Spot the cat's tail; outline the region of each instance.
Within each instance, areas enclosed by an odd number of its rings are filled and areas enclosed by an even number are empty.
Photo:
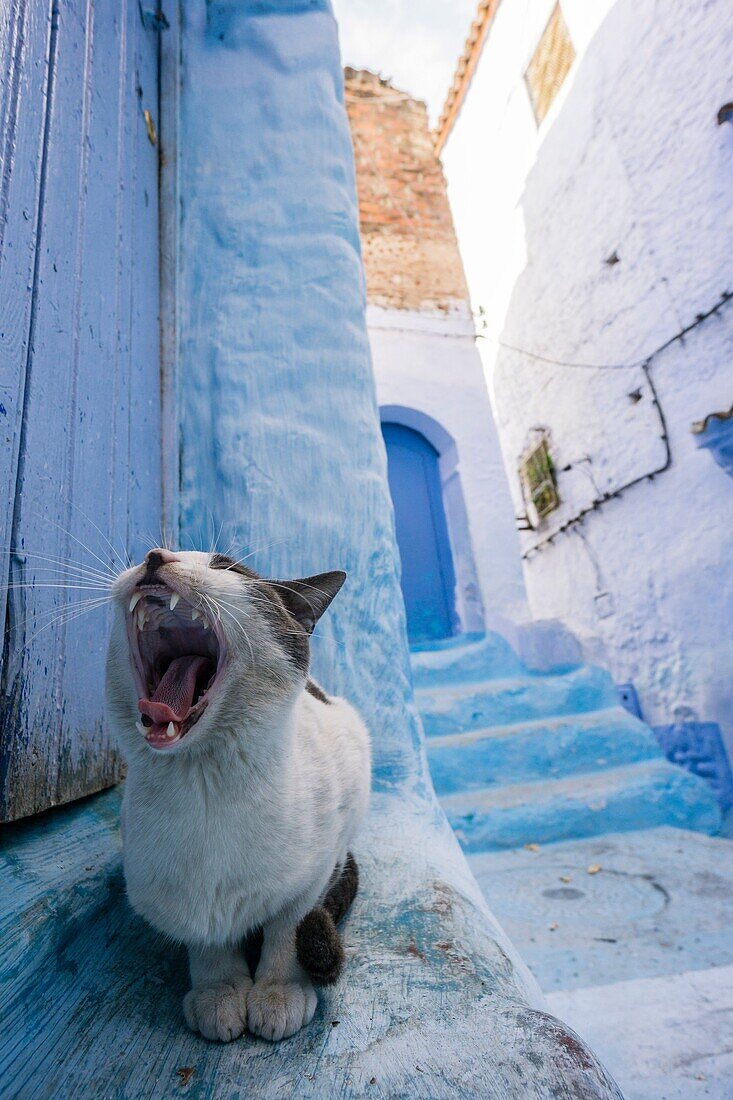
[[[359,876],[358,867],[352,853],[349,852],[338,874],[334,876],[321,904],[310,911],[300,922],[296,931],[296,953],[299,962],[315,985],[333,985],[341,974],[345,958],[340,936],[336,926],[346,914],[357,893]]]

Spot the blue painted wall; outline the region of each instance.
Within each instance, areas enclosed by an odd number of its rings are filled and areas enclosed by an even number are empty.
[[[308,5],[307,29],[289,14],[302,4],[185,4],[180,169],[182,196],[181,254],[182,540],[208,544],[211,530],[220,530],[264,574],[284,577],[343,567],[349,579],[313,639],[315,672],[329,689],[349,696],[361,707],[376,735],[375,773],[386,784],[419,772],[418,723],[411,701],[404,610],[399,584],[392,512],[364,318],[365,303],[350,136],[342,99],[342,78],[335,21],[324,5]]]
[[[0,18],[0,404],[0,485],[5,496],[0,512],[0,574],[13,586],[0,600],[0,625],[6,624],[0,691],[0,818],[20,816],[101,788],[120,776],[104,720],[102,685],[107,620],[101,611],[64,623],[55,619],[100,592],[93,571],[119,567],[105,537],[109,534],[119,552],[139,550],[134,538],[158,537],[160,500],[160,454],[158,288],[158,151],[148,138],[144,110],[158,123],[158,34],[143,27],[137,0],[68,0],[56,4],[14,0]],[[77,593],[58,587],[70,579],[55,563],[72,559],[71,576],[83,586]]]
[[[724,813],[729,812],[733,807],[733,777],[729,760],[723,742],[720,726],[716,723],[687,720],[661,726],[655,726],[654,731],[666,757],[673,762],[700,776],[709,782]]]
[[[447,637],[454,633],[455,615],[455,578],[442,495],[438,452],[427,439],[418,432],[401,424],[382,422],[382,433],[387,449],[389,486],[395,512],[396,535],[401,561],[401,586],[406,608],[408,635],[411,643]]]

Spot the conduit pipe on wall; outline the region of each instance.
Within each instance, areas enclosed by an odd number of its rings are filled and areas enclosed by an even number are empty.
[[[658,355],[715,315],[733,298],[733,292],[724,291],[715,305],[709,310],[698,315],[694,321],[666,341],[651,353],[646,360],[637,364],[628,364],[629,367],[637,366],[642,370],[652,396],[652,400],[657,412],[661,429],[660,438],[664,447],[664,459],[657,467],[634,478],[612,490],[599,495],[587,506],[579,511],[554,531],[544,537],[522,553],[522,559],[527,560],[535,553],[553,542],[556,537],[564,533],[609,501],[622,496],[624,492],[645,481],[650,481],[668,469],[672,463],[672,456],[666,420],[651,374],[652,362]],[[598,365],[597,369],[620,369],[620,365]],[[580,365],[554,360],[555,365],[571,367]],[[544,357],[536,356],[544,361],[548,361]]]

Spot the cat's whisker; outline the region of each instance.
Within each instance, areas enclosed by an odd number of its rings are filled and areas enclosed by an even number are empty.
[[[48,589],[46,588],[61,589],[69,592],[78,591],[91,591],[100,592],[109,590],[109,586],[105,585],[94,585],[68,584],[45,582],[11,582],[11,583],[0,585],[0,591],[27,590]]]
[[[225,606],[213,597],[209,597],[218,609],[228,615],[240,632],[242,636],[247,643],[251,655],[252,667],[255,668],[255,660],[253,648],[251,642],[243,625],[239,619]]]
[[[123,571],[131,566],[129,558],[126,554],[121,555],[109,538],[89,515],[79,506],[78,502],[65,498],[63,502],[76,509],[81,516],[96,530],[111,550],[114,558],[119,562]]]
[[[109,563],[104,560],[80,539],[70,531],[46,516],[45,517],[37,513],[31,513],[39,520],[56,528],[62,533],[75,542],[87,553],[91,555],[105,570],[109,569]]]
[[[162,519],[159,528],[160,540],[159,545],[165,549],[171,550],[171,538],[170,540],[166,531],[165,531]]]
[[[92,605],[87,607],[71,610],[56,618],[52,619],[45,623],[24,643],[26,648],[29,648],[37,637],[41,633],[46,629],[55,626],[62,629],[76,620],[82,617],[89,612],[101,609],[102,605]]]
[[[215,608],[211,597],[202,592],[198,592],[199,596],[211,612],[213,617],[218,621],[221,622],[221,616],[217,608]]]
[[[23,570],[23,575],[39,576],[39,583],[46,581],[56,581],[60,584],[92,584],[107,588],[112,587],[113,577],[104,577],[82,573],[68,573],[53,565],[34,565],[32,570]],[[32,583],[28,581],[23,583]]]
[[[45,609],[32,609],[25,617],[23,622],[32,619],[38,619],[53,616],[64,611],[65,609],[80,608],[94,604],[112,603],[112,596],[92,596],[79,599],[70,599],[66,603],[56,604]]]
[[[104,606],[110,601],[107,597],[87,601],[83,606],[76,603],[64,606],[71,609],[67,612],[63,610],[41,626],[30,638],[24,642],[25,648],[29,647],[42,631],[56,624],[63,626],[86,613]],[[8,626],[5,630],[18,630],[25,626],[30,617],[28,617],[14,627]],[[47,617],[50,612],[40,613],[39,618]],[[54,608],[53,612],[58,612],[59,608]]]
[[[272,580],[268,580],[268,583],[274,587],[278,588],[282,588],[305,599],[305,597],[300,590],[300,588],[296,589],[291,588],[288,584]],[[308,588],[322,596],[326,594],[323,589],[321,589],[314,585],[308,584],[303,580],[299,580],[298,584],[304,588]]]
[[[151,527],[146,526],[145,528],[135,530],[131,535],[131,539],[133,543],[143,545],[151,548],[157,546],[163,546],[162,538],[163,534],[161,527],[157,532]],[[167,545],[163,548],[170,549]],[[131,566],[136,563],[131,563]]]
[[[293,541],[293,536],[284,536],[276,539],[268,540],[268,542],[259,546],[243,555],[243,556],[235,561],[235,565],[241,565],[249,559],[257,554],[266,552],[276,546],[288,543]]]
[[[313,631],[309,636],[310,637],[324,640],[332,643],[342,648],[347,648],[345,644],[339,641],[334,637]],[[278,634],[286,636],[292,635],[295,636],[301,636],[299,631],[278,631]]]
[[[255,660],[253,648],[250,640],[242,624],[233,613],[224,608],[220,609],[224,612],[233,623],[236,630],[247,644],[250,654],[252,668],[254,669],[255,665]]]
[[[64,624],[68,615],[81,614],[105,605],[109,602],[104,599],[90,599],[81,603],[75,602],[45,609],[45,612],[33,612],[33,614],[27,615],[21,620],[23,624],[28,623],[41,623],[44,619],[48,619],[48,623],[43,626],[50,626],[56,623]]]
[[[224,612],[230,618],[241,635],[247,643],[250,650],[252,665],[254,668],[255,661],[253,648],[244,626],[230,608],[213,596],[206,596],[207,601],[215,606],[217,610],[219,620],[221,623],[221,613]]]
[[[269,580],[266,582],[273,587],[278,588],[278,587],[297,595],[306,603],[311,611],[317,617],[316,609],[307,597],[300,592],[282,584],[278,584]],[[250,598],[255,601],[259,600],[259,602],[267,603],[267,601],[250,594]]]
[[[222,520],[219,526],[219,530],[218,531],[212,547],[212,554],[218,545],[223,533],[224,525],[224,521]]]
[[[0,587],[44,587],[56,586],[73,590],[88,588],[94,588],[101,591],[112,591],[112,582],[74,576],[64,576],[57,573],[33,573],[33,580],[16,581],[12,580]]]
[[[52,564],[65,569],[82,572],[86,575],[99,577],[103,577],[111,581],[116,580],[116,574],[110,571],[103,571],[72,559],[62,559],[24,549],[18,549],[14,548],[3,552],[7,556],[21,558],[29,558]]]

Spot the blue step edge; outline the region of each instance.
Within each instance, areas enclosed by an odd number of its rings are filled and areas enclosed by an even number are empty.
[[[423,727],[427,736],[465,732],[469,730],[606,709],[618,705],[618,696],[611,678],[604,670],[590,666],[583,666],[568,673],[536,676],[528,674],[521,677],[420,688],[416,692],[416,699],[423,721]]]
[[[634,718],[620,706],[595,712],[546,719],[429,739],[427,743],[428,762],[438,796],[456,792],[562,778],[573,774],[588,773],[649,759],[660,758],[659,746],[649,727]]]
[[[548,844],[559,841],[669,825],[715,835],[719,833],[722,822],[719,807],[708,785],[685,770],[672,765],[660,758],[600,772],[555,780],[547,780],[508,787],[448,795],[441,802],[464,850],[470,853],[518,847],[528,843]]]

